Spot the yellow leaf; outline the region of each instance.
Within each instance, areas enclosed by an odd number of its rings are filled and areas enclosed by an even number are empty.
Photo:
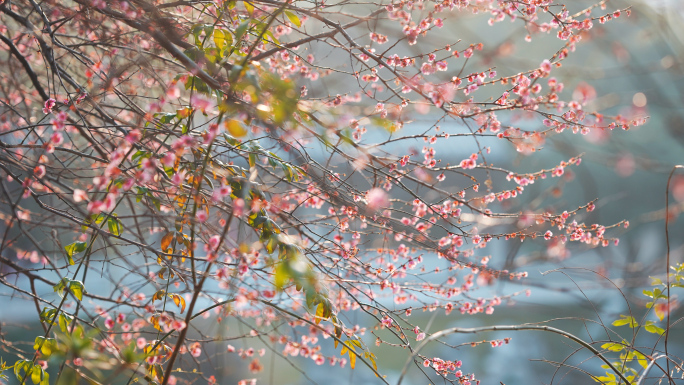
[[[254,11],[254,6],[250,3],[245,1],[243,3],[246,9],[250,16],[251,15],[252,15]]]
[[[236,120],[232,119],[231,119],[229,120],[228,120],[224,123],[227,131],[231,135],[235,137],[242,137],[246,135],[247,134],[247,130],[242,123]]]
[[[301,22],[297,15],[296,15],[290,11],[284,11],[285,14],[292,23],[298,27],[301,27]]]
[[[151,318],[151,321],[153,325],[157,330],[162,331],[164,331],[163,330],[159,323],[159,317],[157,316],[155,316]]]
[[[177,110],[177,117],[182,119],[187,117],[191,114],[193,110],[191,108],[187,107],[182,109]]]
[[[318,324],[320,323],[322,319],[324,319],[327,317],[324,317],[325,311],[325,306],[323,302],[322,302],[318,304],[316,312],[315,323]]]
[[[350,365],[353,370],[355,368],[356,358],[356,354],[354,353],[350,353],[349,355]]]
[[[369,356],[369,358],[373,365],[375,370],[377,371],[377,367],[376,360],[377,357],[372,353],[370,353]],[[376,375],[377,377],[377,374]]]
[[[34,365],[31,371],[31,378],[34,384],[38,384],[42,379],[42,370],[40,366],[36,365],[35,367]]]

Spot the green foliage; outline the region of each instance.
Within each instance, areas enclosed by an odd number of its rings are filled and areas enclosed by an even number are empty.
[[[56,284],[53,288],[55,292],[57,292],[60,297],[64,297],[65,291],[69,291],[80,301],[82,300],[85,290],[84,286],[82,282],[77,280],[71,280],[65,277]]]
[[[632,328],[638,327],[639,325],[634,318],[635,317],[629,316],[621,315],[621,318],[617,320],[612,323],[613,326],[619,326],[628,325]]]
[[[296,16],[293,12],[286,10],[284,12],[287,17],[292,23],[298,27],[301,27],[301,22],[297,15]]]
[[[39,365],[30,360],[17,360],[13,366],[14,368],[14,373],[18,381],[23,384],[28,377],[34,384],[47,385],[49,384],[49,374]]]
[[[65,250],[67,255],[68,261],[70,265],[74,265],[74,261],[73,256],[76,254],[86,250],[87,246],[87,242],[82,242],[78,241],[65,246]]]
[[[6,362],[1,358],[0,359],[0,380],[2,380],[6,381],[10,378],[3,372],[6,370],[12,368],[12,366],[7,366]]]
[[[68,331],[68,327],[73,320],[73,316],[67,314],[63,311],[58,311],[56,308],[46,307],[41,310],[40,316],[40,321],[52,325],[57,324],[63,333],[65,333]]]
[[[635,361],[642,369],[646,369],[649,363],[649,357],[639,351],[626,341],[619,342],[621,343],[613,342],[605,343],[601,347],[606,350],[612,352],[620,352],[620,361],[615,361],[614,366],[619,369],[626,378],[631,381],[639,376],[639,371],[627,365]],[[667,283],[662,281],[662,279],[652,277],[653,290],[644,290],[643,294],[652,301],[646,303],[646,308],[653,309],[657,317],[662,321],[667,310],[662,308],[668,306],[669,302],[667,287]],[[633,316],[621,315],[619,319],[613,321],[612,325],[617,327],[624,326],[629,326],[635,335],[642,329],[651,334],[655,334],[660,337],[667,331],[663,328],[657,326],[656,322],[649,320],[640,325]],[[680,287],[684,287],[684,264],[679,264],[670,268],[674,271],[670,275],[670,288]],[[609,370],[605,376],[595,377],[594,379],[607,385],[616,385],[620,383],[614,374]],[[605,364],[604,369],[610,369],[610,367]]]

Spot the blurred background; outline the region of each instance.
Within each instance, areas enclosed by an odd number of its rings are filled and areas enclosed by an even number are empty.
[[[566,174],[556,206],[573,208],[599,197],[595,210],[583,219],[588,223],[612,224],[627,219],[630,227],[619,230],[619,246],[593,249],[577,247],[559,250],[540,243],[498,243],[489,248],[493,267],[517,270],[524,266],[531,276],[524,281],[495,283],[491,290],[501,294],[530,289],[530,296],[519,296],[507,307],[498,308],[493,315],[443,317],[443,313],[414,314],[433,331],[455,326],[468,327],[500,324],[506,325],[557,320],[549,324],[577,335],[586,340],[604,340],[609,337],[601,323],[608,324],[631,310],[638,320],[646,311],[646,298],[641,294],[654,277],[664,278],[666,245],[664,228],[666,182],[673,165],[684,164],[684,2],[679,0],[608,1],[608,11],[631,7],[631,17],[622,17],[604,25],[597,23],[555,74],[564,82],[568,93],[582,93],[591,101],[584,110],[599,110],[606,115],[649,116],[647,124],[627,131],[595,132],[585,136],[565,134],[548,139],[543,151],[529,158],[508,147],[495,148],[487,160],[495,164],[509,163],[514,170],[534,171],[584,153],[582,164]],[[495,333],[446,339],[454,345],[480,339],[512,338],[510,344],[492,349],[485,345],[456,347],[434,344],[426,351],[429,356],[463,360],[463,371],[474,372],[483,384],[574,384],[593,383],[577,366],[596,375],[602,375],[601,362],[559,335],[531,332]],[[436,46],[447,44],[452,35],[467,42],[484,42],[485,50],[472,65],[480,69],[484,64],[498,69],[500,75],[533,68],[559,48],[558,39],[536,35],[531,43],[519,43],[528,32],[522,26],[513,34],[510,26],[482,27],[489,15],[470,15],[450,25],[433,41]],[[220,383],[233,384],[242,378],[259,378],[259,384],[298,384],[303,383],[336,384],[377,383],[377,379],[365,369],[336,371],[333,377],[327,369],[304,359],[295,361],[300,370],[286,363],[264,360],[265,370],[257,375],[250,374],[244,361],[225,353],[225,342],[218,344],[210,366],[220,368]],[[0,323],[6,344],[32,344],[37,326],[33,304],[15,293],[1,292]],[[671,184],[670,229],[671,263],[683,261],[684,225],[680,215],[684,207],[684,172],[674,177]],[[395,382],[407,356],[382,346],[375,351],[389,383]],[[671,328],[670,353],[684,358],[684,334],[679,323]],[[437,148],[439,158],[455,163],[468,156],[473,149]],[[526,203],[545,195],[549,186],[541,183],[529,186],[522,199]],[[200,327],[237,330],[242,326],[226,320],[219,324],[210,318]],[[414,366],[403,384],[424,384],[429,381]],[[309,92],[329,95],[339,84],[326,80],[324,90],[312,84]],[[637,339],[637,346],[656,346],[658,340],[643,332]],[[422,124],[430,124],[430,116],[415,120],[413,129],[420,130]],[[684,306],[672,310],[673,323],[684,315]],[[0,352],[0,357],[11,361],[10,348]],[[631,338],[630,328],[615,328]],[[367,343],[373,347],[374,336],[367,332]],[[684,289],[671,294],[684,298]],[[659,321],[651,312],[646,320]],[[364,325],[361,313],[355,323]],[[590,3],[578,0],[577,8]],[[644,383],[658,383],[656,378]]]

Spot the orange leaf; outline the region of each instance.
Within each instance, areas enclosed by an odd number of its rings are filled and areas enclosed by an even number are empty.
[[[186,304],[184,298],[177,294],[173,294],[172,297],[173,301],[177,307],[178,306],[181,307],[181,314],[184,312]]]
[[[174,233],[172,232],[167,232],[169,233],[165,234],[161,241],[161,245],[162,251],[166,252],[170,252],[168,250],[174,237]]]
[[[162,331],[164,331],[163,330],[159,323],[159,317],[157,316],[153,316],[151,319],[151,321],[153,325],[157,330]]]
[[[153,301],[157,300],[161,300],[166,293],[165,294],[165,290],[160,290],[154,294],[152,298]]]

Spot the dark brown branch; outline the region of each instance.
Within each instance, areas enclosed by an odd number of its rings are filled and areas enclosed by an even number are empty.
[[[7,45],[12,53],[20,62],[24,68],[32,83],[34,87],[38,92],[43,100],[43,101],[47,101],[49,97],[40,83],[37,75],[31,66],[26,59],[20,52],[10,39],[4,36],[5,35],[0,35],[0,39]]]

